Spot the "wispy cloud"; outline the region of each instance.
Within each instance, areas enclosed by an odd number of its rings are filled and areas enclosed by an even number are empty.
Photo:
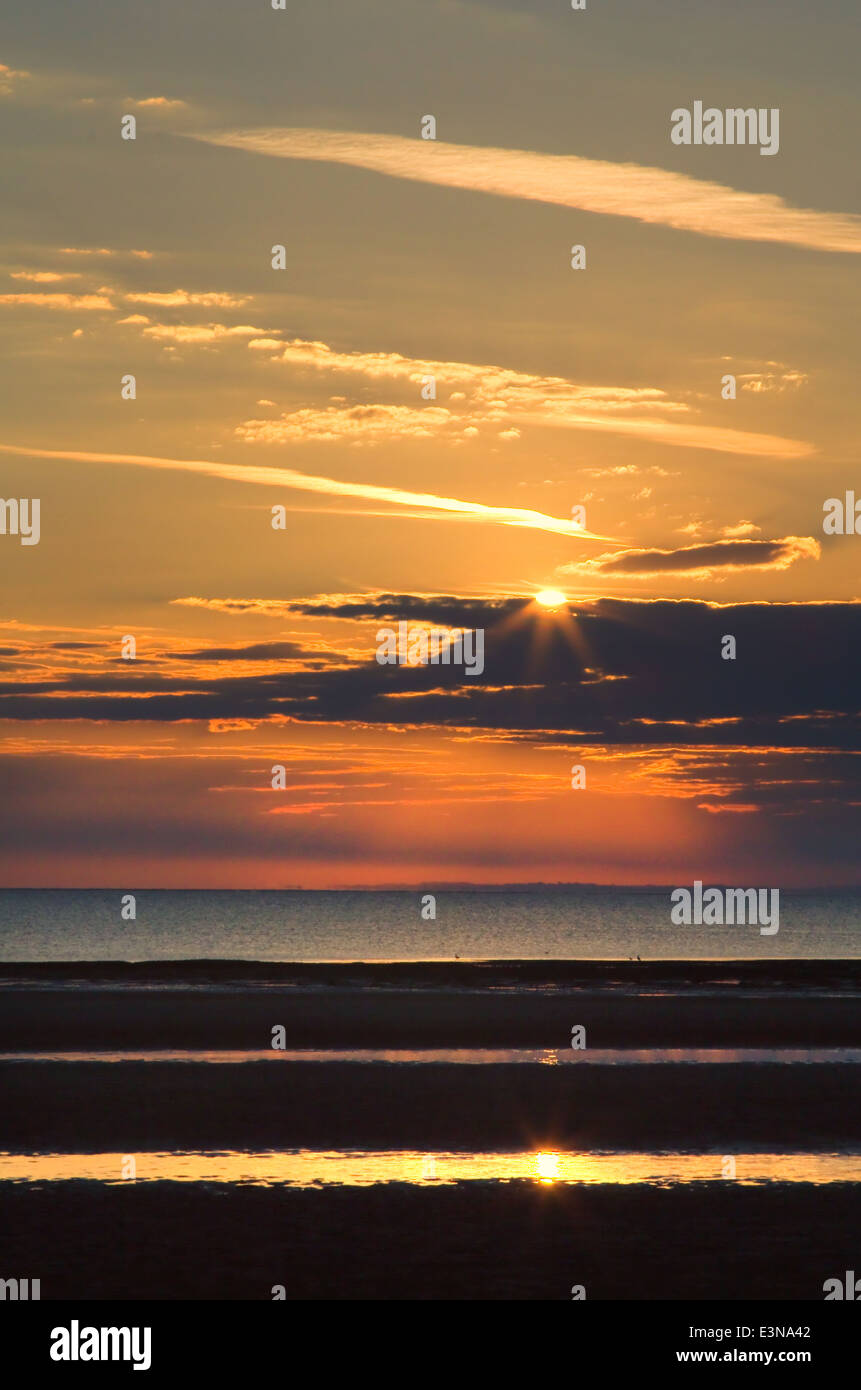
[[[28,306],[53,310],[108,310],[113,308],[112,302],[103,294],[86,294],[78,295],[67,293],[14,293],[10,294],[0,294],[0,304]]]
[[[0,64],[0,96],[8,96],[14,94],[18,83],[31,77],[31,73],[24,70],[16,70],[4,64]]]
[[[252,337],[260,333],[261,329],[248,325],[236,325],[230,326],[215,322],[192,325],[185,324],[175,325],[159,323],[149,324],[149,320],[144,316],[133,315],[119,322],[123,323],[148,325],[142,328],[143,334],[156,340],[182,344],[208,344],[231,338]]]
[[[181,99],[173,99],[162,96],[140,99],[126,98],[127,104],[142,108],[158,108],[168,110],[175,110],[187,107],[188,103]]]
[[[149,324],[143,316],[130,316],[120,322],[141,325],[144,336],[185,346],[208,345],[223,339],[248,337],[248,349],[268,353],[271,364],[288,368],[292,377],[303,371],[361,380],[362,385],[390,382],[419,388],[432,376],[438,395],[435,406],[388,401],[348,401],[347,396],[331,397],[333,404],[288,411],[275,418],[241,420],[234,433],[247,444],[278,445],[338,442],[358,447],[399,439],[432,439],[458,447],[479,435],[509,442],[519,438],[522,426],[596,430],[673,446],[768,458],[792,459],[811,455],[814,447],[803,441],[700,423],[695,408],[658,387],[582,384],[560,377],[524,372],[496,364],[413,358],[392,351],[340,350],[318,340],[276,338],[266,330],[247,326]],[[243,300],[222,292],[199,294],[178,290],[165,294],[127,294],[124,298],[145,304],[171,305],[221,303],[233,308]],[[636,465],[626,465],[622,471],[636,472]]]
[[[384,486],[351,482],[306,474],[284,468],[234,464],[205,460],[188,460],[120,453],[105,453],[82,450],[46,450],[23,445],[0,444],[0,453],[56,460],[137,466],[164,470],[188,472],[226,481],[289,489],[335,497],[347,497],[378,502],[393,508],[418,508],[439,518],[458,519],[549,532],[583,540],[612,541],[611,537],[601,536],[576,526],[571,521],[528,509],[500,507]]]
[[[171,600],[172,605],[203,609],[211,611],[240,615],[248,614],[262,616],[282,618],[291,614],[293,610],[290,600],[258,598],[211,598],[200,596],[188,596]]]
[[[795,371],[784,371],[782,372],[745,373],[737,374],[743,390],[758,394],[769,392],[783,392],[787,390],[795,390],[807,384],[809,379],[806,373]]]
[[[361,404],[348,407],[304,408],[273,420],[256,419],[243,422],[235,431],[238,438],[247,443],[260,442],[274,444],[327,442],[343,441],[356,446],[370,446],[389,440],[412,438],[433,438],[447,430],[456,432],[461,440],[466,435],[476,435],[479,430],[469,424],[469,417],[460,417],[441,407],[413,408],[405,406],[377,404]]]
[[[249,348],[273,352],[272,360],[295,371],[311,370],[336,376],[357,376],[373,382],[389,380],[419,384],[433,376],[440,400],[457,404],[457,413],[439,405],[419,411],[384,405],[353,405],[321,412],[296,411],[276,420],[244,420],[236,432],[245,442],[284,443],[299,439],[362,439],[361,412],[373,438],[391,435],[400,409],[407,434],[434,433],[453,425],[461,435],[487,428],[502,433],[503,426],[524,423],[561,428],[597,430],[639,437],[663,444],[764,457],[791,458],[808,456],[813,450],[806,442],[698,423],[690,405],[655,387],[579,384],[564,378],[522,372],[499,365],[409,358],[392,351],[339,351],[324,342],[295,339],[285,341],[270,337],[250,341]],[[516,438],[511,429],[501,437]],[[422,427],[418,414],[427,416]]]
[[[54,283],[64,280],[80,278],[80,273],[69,271],[62,272],[46,271],[24,271],[10,272],[10,278],[35,283]]]
[[[470,146],[385,135],[296,128],[261,128],[196,133],[191,137],[212,144],[278,157],[340,163],[393,177],[548,203],[597,213],[629,217],[645,222],[722,238],[772,242],[834,252],[861,253],[861,217],[794,207],[776,195],[742,192],[720,184],[653,167],[502,148]]]
[[[123,257],[127,256],[140,259],[153,259],[154,253],[150,251],[140,249],[122,250],[102,247],[96,248],[59,247],[59,254],[81,256],[116,257]]]
[[[123,296],[127,301],[161,307],[201,306],[206,307],[240,307],[248,302],[249,296],[241,296],[223,292],[193,292],[181,289],[167,292],[139,292],[127,293]]]

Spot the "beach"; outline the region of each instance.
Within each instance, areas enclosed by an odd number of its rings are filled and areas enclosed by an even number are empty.
[[[761,1190],[716,1183],[698,1190],[477,1185],[430,1190],[401,1185],[355,1189],[280,1191],[210,1185],[206,1190],[166,1182],[148,1187],[53,1184],[36,1193],[22,1187],[3,1195],[4,1249],[11,1268],[42,1271],[42,1299],[271,1299],[276,1284],[292,1299],[569,1300],[573,1284],[585,1285],[587,1299],[822,1300],[824,1279],[857,1266],[857,1192],[847,1189],[785,1188]]]
[[[42,1279],[42,1298],[267,1299],[278,1286],[287,1298],[564,1299],[580,1284],[590,1299],[815,1299],[826,1279],[852,1267],[861,1175],[861,1126],[857,1112],[859,962],[507,962],[283,964],[211,962],[4,964],[0,981],[0,1203],[7,1261]],[[570,1046],[578,1026],[585,1046]]]

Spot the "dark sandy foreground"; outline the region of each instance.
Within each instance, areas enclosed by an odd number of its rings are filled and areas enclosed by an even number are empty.
[[[858,1067],[844,1064],[776,1065],[771,1064],[588,1066],[304,1063],[277,1063],[0,1063],[0,1151],[118,1152],[268,1148],[458,1150],[566,1148],[684,1149],[729,1154],[742,1150],[861,1150],[861,1107],[858,1103]]]
[[[162,1150],[365,1149],[419,1151],[685,1150],[731,1156],[749,1151],[861,1152],[857,1065],[835,1062],[584,1065],[318,1062],[271,1057],[271,1029],[283,1024],[287,1048],[567,1048],[573,1024],[585,1025],[589,1048],[859,1047],[861,1038],[858,962],[601,965],[587,963],[309,967],[180,962],[141,966],[3,966],[0,988],[0,1052],[161,1049],[268,1051],[269,1060],[237,1062],[8,1060],[0,1062],[0,1150],[128,1154]],[[5,1273],[42,1280],[42,1299],[271,1299],[272,1285],[284,1285],[290,1299],[569,1299],[572,1284],[585,1284],[588,1299],[822,1300],[824,1282],[859,1267],[860,1188],[856,1184],[748,1186],[729,1180],[668,1187],[469,1182],[452,1186],[393,1184],[313,1190],[210,1183],[0,1182],[0,1254]]]
[[[24,994],[0,995],[0,1050],[177,1048],[261,1050],[270,1047],[273,1026],[284,1026],[287,1047],[335,1048],[484,1047],[563,1048],[570,1045],[572,1026],[583,1025],[591,1047],[812,1047],[861,1045],[861,1007],[856,999],[669,998],[608,997],[584,992],[575,998],[468,994],[423,995],[394,991],[379,992],[273,995],[112,994],[79,992],[74,995]]]
[[[0,969],[0,1051],[163,1048],[266,1050],[275,1026],[282,1026],[287,1047],[361,1048],[476,1047],[565,1048],[575,1024],[586,1027],[588,1047],[833,1047],[861,1045],[861,962],[762,961],[702,963],[509,962],[365,965],[283,965],[240,962],[168,962],[141,964],[3,965]]]
[[[859,1199],[854,1189],[805,1187],[757,1189],[718,1184],[691,1189],[565,1188],[526,1184],[478,1184],[429,1190],[397,1185],[361,1189],[277,1190],[172,1184],[106,1187],[89,1183],[63,1183],[36,1190],[2,1184],[3,1254],[7,1267],[42,1279],[42,1299],[270,1299],[272,1285],[284,1284],[288,1298],[343,1299],[569,1299],[572,1284],[585,1284],[587,1299],[823,1299],[823,1282],[858,1266]]]

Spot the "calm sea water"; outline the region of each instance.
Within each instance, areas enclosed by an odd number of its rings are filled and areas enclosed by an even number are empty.
[[[643,959],[844,958],[861,956],[861,890],[825,893],[781,892],[779,931],[773,936],[761,935],[758,926],[674,926],[670,921],[669,890],[646,890],[572,888],[521,892],[452,891],[436,893],[436,920],[422,920],[420,892],[142,890],[136,893],[136,920],[122,921],[120,890],[0,890],[0,961],[138,961],[195,959],[236,959],[270,961],[537,959]]]

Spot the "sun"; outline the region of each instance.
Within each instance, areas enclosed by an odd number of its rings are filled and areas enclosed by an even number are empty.
[[[558,590],[550,589],[546,589],[539,592],[536,596],[536,602],[543,607],[550,609],[557,609],[565,605],[567,602],[566,596]]]

